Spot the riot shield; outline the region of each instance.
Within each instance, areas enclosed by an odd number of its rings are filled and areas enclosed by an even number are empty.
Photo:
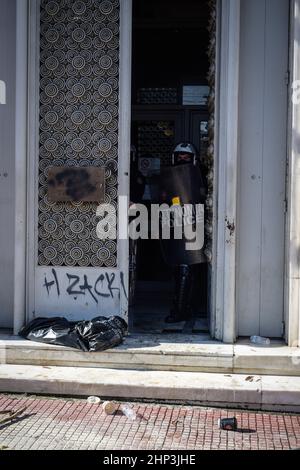
[[[201,264],[206,262],[206,258],[204,254],[204,219],[205,185],[199,166],[191,164],[166,167],[161,170],[159,186],[159,199],[160,204],[167,204],[170,208],[162,211],[160,219],[161,237],[161,245],[164,258],[166,263],[172,266]],[[194,239],[186,238],[186,233],[191,233],[195,233]],[[165,230],[168,224],[170,224],[170,235],[167,239],[168,230]],[[182,235],[181,239],[177,239],[181,230]]]
[[[179,197],[182,204],[196,204],[200,203],[204,204],[206,195],[206,190],[204,180],[199,165],[187,164],[183,165],[162,167],[159,182],[159,193],[160,203],[171,203],[174,197]]]

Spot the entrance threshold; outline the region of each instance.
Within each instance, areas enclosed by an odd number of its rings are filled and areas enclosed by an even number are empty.
[[[272,341],[270,347],[256,347],[245,340],[240,340],[234,345],[230,345],[211,340],[208,334],[188,335],[182,334],[154,335],[142,335],[130,334],[124,340],[123,344],[113,349],[101,352],[87,353],[77,350],[60,346],[32,342],[3,332],[0,336],[0,364],[75,367],[170,371],[199,372],[235,374],[248,374],[251,381],[251,374],[289,376],[300,376],[300,348],[291,348],[279,341]]]

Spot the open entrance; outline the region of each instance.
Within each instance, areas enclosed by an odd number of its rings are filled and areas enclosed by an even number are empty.
[[[184,142],[192,143],[198,151],[202,172],[206,178],[205,158],[208,142],[208,101],[209,89],[207,79],[209,64],[208,54],[209,40],[208,26],[210,11],[208,1],[155,0],[144,2],[133,0],[133,53],[132,86],[132,113],[131,202],[141,202],[149,208],[156,190],[155,184],[162,168],[172,164],[172,154],[177,143]],[[206,263],[200,264],[193,267],[194,286],[192,296],[192,314],[189,320],[171,324],[164,322],[172,307],[174,292],[176,285],[174,268],[165,263],[159,240],[151,240],[149,235],[149,240],[140,240],[130,245],[130,280],[131,294],[129,314],[130,331],[138,333],[187,332],[194,333],[208,331],[208,267]]]

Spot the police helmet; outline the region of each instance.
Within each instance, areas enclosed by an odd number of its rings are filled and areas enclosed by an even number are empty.
[[[196,149],[193,144],[187,142],[184,142],[177,144],[173,152],[172,160],[172,164],[175,165],[179,163],[180,159],[180,154],[187,154],[191,156],[190,162],[188,163],[192,163],[195,165],[197,157],[197,153]]]

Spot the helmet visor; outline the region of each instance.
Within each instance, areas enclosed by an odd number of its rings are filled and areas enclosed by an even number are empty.
[[[176,152],[174,155],[174,161],[175,165],[177,165],[191,163],[193,162],[193,157],[195,156],[191,153],[185,152]]]

